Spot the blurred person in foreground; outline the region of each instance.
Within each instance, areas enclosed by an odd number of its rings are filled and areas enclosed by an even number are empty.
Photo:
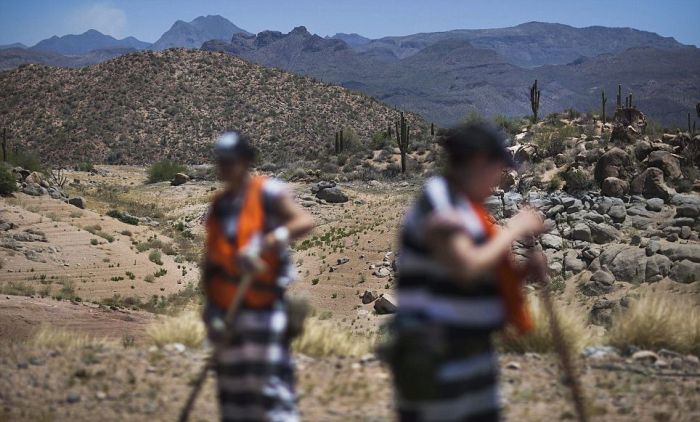
[[[400,236],[401,247],[398,265],[398,311],[392,323],[391,338],[384,355],[393,371],[399,421],[499,421],[500,406],[497,381],[498,361],[490,336],[508,323],[524,334],[533,327],[521,288],[523,281],[530,274],[542,275],[547,266],[542,253],[531,253],[524,265],[517,266],[512,262],[511,249],[514,242],[538,235],[544,231],[543,218],[533,209],[525,208],[499,228],[484,207],[484,202],[498,184],[504,170],[514,166],[512,156],[506,148],[506,136],[487,124],[468,124],[445,131],[440,138],[446,157],[446,166],[443,175],[430,178],[404,219]]]
[[[285,184],[279,180],[251,174],[250,170],[256,154],[247,137],[236,132],[227,132],[217,140],[214,150],[220,177],[224,184],[223,192],[213,199],[206,221],[206,248],[203,279],[207,299],[204,314],[210,340],[224,343],[215,366],[217,374],[221,419],[225,421],[295,421],[299,420],[294,387],[293,361],[289,347],[291,341],[288,306],[283,293],[295,277],[288,243],[311,231],[313,219],[296,204]],[[222,321],[244,274],[254,274],[253,282],[247,291],[232,326],[226,327]]]

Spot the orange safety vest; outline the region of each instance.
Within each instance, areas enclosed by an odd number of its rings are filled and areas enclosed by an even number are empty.
[[[510,255],[504,258],[503,265],[499,265],[497,272],[498,289],[503,302],[506,314],[506,321],[513,326],[522,334],[529,332],[535,327],[528,308],[526,299],[522,289],[523,277],[515,268]],[[474,203],[472,205],[480,219],[485,230],[487,239],[496,234],[496,227],[493,219],[486,209],[480,204]]]
[[[205,290],[209,301],[224,309],[228,308],[236,293],[241,274],[238,265],[237,258],[238,252],[249,243],[255,234],[262,234],[265,220],[262,191],[266,178],[262,176],[253,176],[250,181],[245,194],[238,221],[237,237],[234,242],[228,239],[223,231],[215,211],[217,202],[223,198],[225,192],[214,199],[212,209],[206,223],[206,268],[215,270],[205,272]],[[244,303],[250,308],[266,308],[271,306],[279,296],[277,281],[280,265],[279,255],[274,251],[264,251],[261,256],[266,265],[266,269],[262,273],[256,274],[253,282],[244,297]]]

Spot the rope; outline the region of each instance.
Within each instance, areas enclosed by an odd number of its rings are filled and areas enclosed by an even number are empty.
[[[545,310],[549,317],[549,323],[554,343],[555,350],[559,358],[562,370],[570,390],[575,409],[579,422],[589,422],[586,406],[586,402],[581,382],[574,362],[573,355],[570,345],[563,336],[563,333],[548,285],[543,285],[540,294]]]

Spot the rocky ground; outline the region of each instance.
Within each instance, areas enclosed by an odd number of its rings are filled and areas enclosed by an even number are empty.
[[[144,331],[158,313],[174,314],[185,307],[198,307],[197,266],[203,232],[201,222],[211,195],[221,185],[208,179],[206,168],[191,168],[191,180],[147,184],[143,167],[99,166],[93,172],[65,171],[66,183],[60,188],[39,174],[16,171],[22,192],[0,200],[0,332],[3,338],[0,363],[0,414],[10,420],[89,419],[98,407],[105,420],[173,420],[186,392],[186,385],[203,359],[206,349],[152,348]],[[582,367],[592,413],[600,420],[693,420],[700,417],[695,397],[700,393],[698,357],[674,350],[608,349],[600,348],[616,314],[623,313],[634,299],[648,293],[700,305],[700,201],[697,179],[699,137],[681,133],[644,134],[643,120],[603,124],[587,116],[561,115],[538,124],[515,129],[513,150],[521,171],[504,176],[502,186],[487,204],[498,219],[506,218],[527,204],[543,212],[551,229],[533,245],[515,245],[516,257],[537,246],[547,254],[556,301],[583,316],[593,336]],[[365,341],[376,339],[393,308],[392,292],[396,268],[396,232],[406,206],[421,186],[422,179],[350,181],[340,173],[331,181],[319,181],[318,170],[307,170],[290,185],[298,201],[315,217],[318,226],[312,235],[294,246],[299,279],[290,293],[308,298],[316,317]],[[298,356],[301,406],[305,420],[390,420],[392,403],[387,372],[373,357]],[[501,358],[506,415],[513,420],[572,419],[572,414],[556,368],[555,356],[548,354],[506,355]],[[71,350],[31,346],[32,335],[45,324],[111,339],[107,344]],[[211,381],[197,407],[196,418],[207,421],[216,417]],[[380,169],[398,162],[396,151],[380,150],[364,161]],[[435,164],[425,161],[436,154],[433,150],[409,157],[427,170]]]

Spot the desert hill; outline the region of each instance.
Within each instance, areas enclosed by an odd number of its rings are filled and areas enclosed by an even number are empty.
[[[144,163],[167,157],[184,162],[195,163],[208,161],[212,139],[227,128],[238,128],[251,135],[267,160],[282,165],[304,158],[317,159],[327,156],[332,150],[335,132],[344,129],[349,137],[352,132],[360,142],[367,142],[375,133],[383,131],[398,117],[398,111],[368,96],[278,70],[265,68],[227,54],[190,50],[175,49],[162,52],[140,52],[82,69],[53,68],[33,65],[0,74],[0,112],[15,144],[37,151],[50,162],[74,162]],[[425,131],[425,123],[412,114],[409,118],[414,139]]]

